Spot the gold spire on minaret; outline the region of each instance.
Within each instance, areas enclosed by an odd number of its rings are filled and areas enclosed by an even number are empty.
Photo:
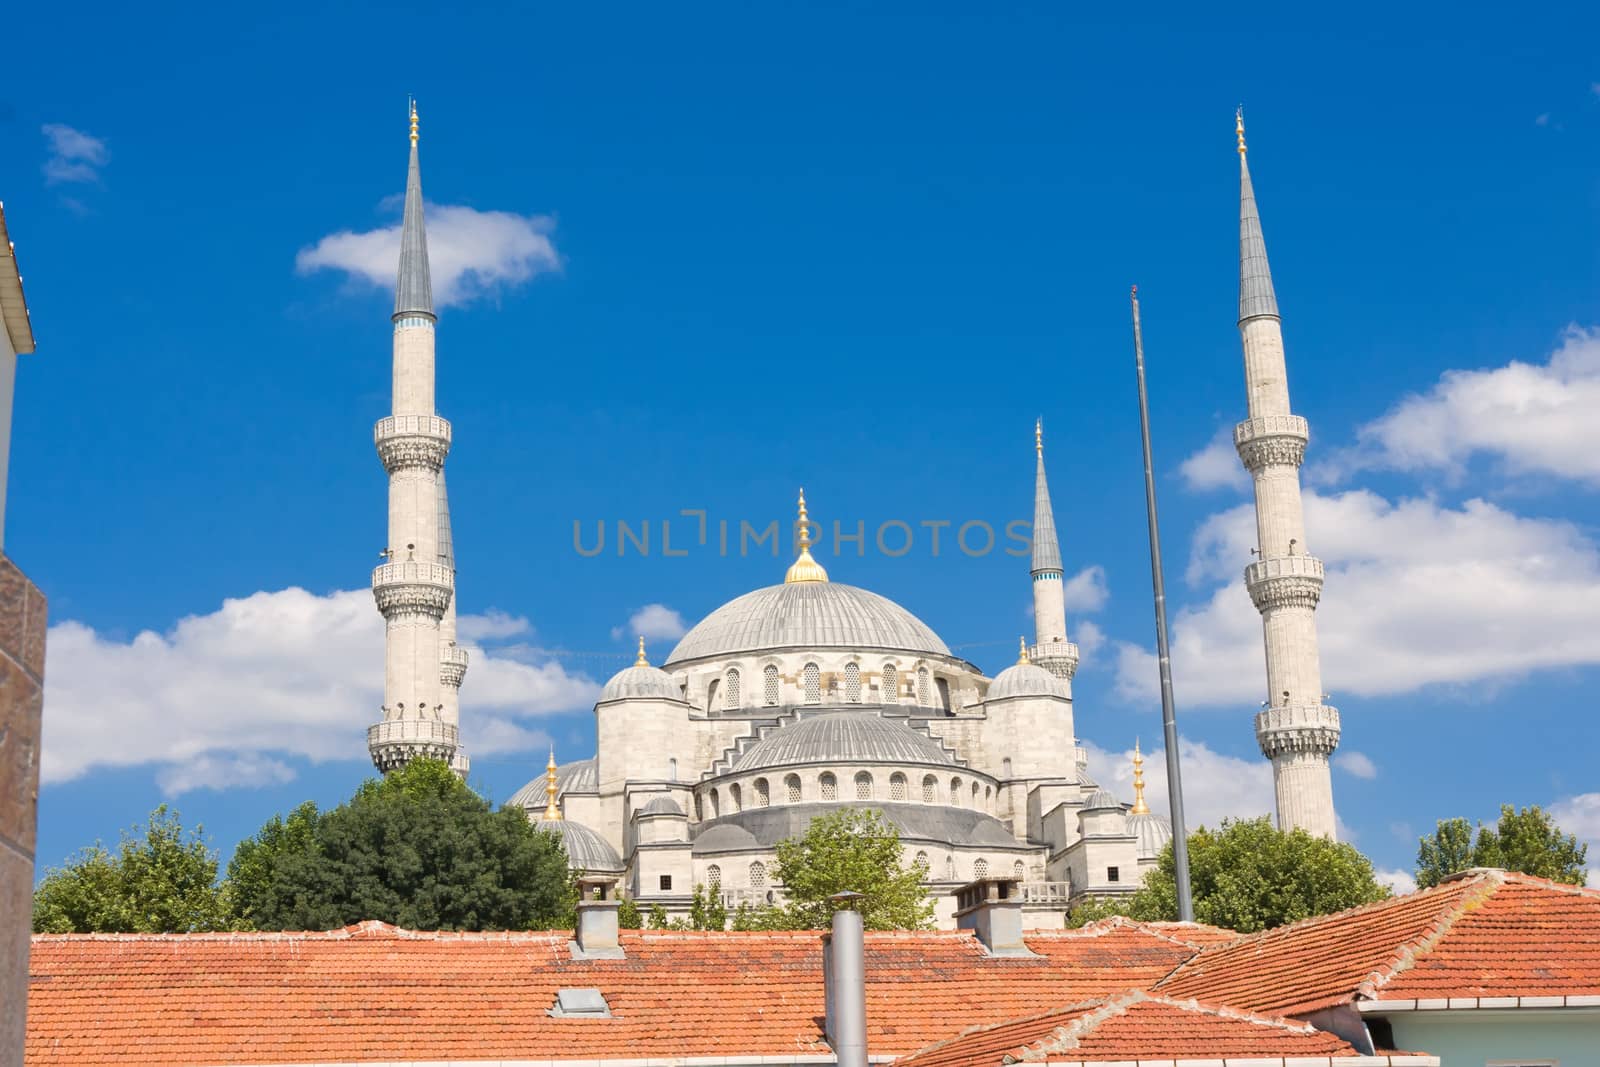
[[[1042,418],[1036,420],[1036,431],[1035,435],[1036,441],[1036,453],[1042,456]]]
[[[1246,154],[1246,148],[1245,133],[1242,112],[1242,105],[1236,110],[1236,125],[1237,147],[1238,152],[1242,155]]]
[[[546,770],[547,806],[543,816],[544,820],[560,820],[562,816],[557,803],[558,786],[557,779],[557,767],[552,746]]]
[[[414,97],[410,102],[410,141],[414,147],[418,141],[418,115]]]
[[[642,634],[638,636],[638,648],[636,660],[634,665],[638,667],[644,667],[649,665],[646,653],[645,638]]]
[[[1024,635],[1019,638],[1019,657],[1017,661],[1018,666],[1031,663],[1029,655],[1027,641]]]
[[[1133,780],[1135,799],[1129,814],[1148,814],[1150,810],[1145,800],[1144,791],[1145,786],[1142,768],[1144,761],[1137,738],[1133,759]]]
[[[803,488],[799,492],[798,507],[798,533],[799,553],[796,560],[787,571],[785,578],[785,584],[808,582],[828,582],[827,572],[812,557],[809,550],[811,544],[807,511]]]

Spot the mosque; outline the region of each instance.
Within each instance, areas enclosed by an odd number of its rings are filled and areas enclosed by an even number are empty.
[[[683,916],[698,885],[734,906],[781,901],[774,868],[776,843],[804,832],[812,817],[846,806],[878,809],[899,831],[906,861],[920,867],[942,925],[953,925],[955,888],[989,876],[1021,881],[1026,925],[1059,927],[1069,905],[1085,897],[1131,894],[1171,838],[1170,824],[1143,801],[1142,757],[1135,752],[1134,802],[1126,804],[1096,782],[1075,733],[1072,682],[1080,652],[1066,632],[1063,562],[1052,514],[1041,433],[1036,426],[1031,570],[1035,633],[1014,664],[991,678],[955,655],[927,623],[882,595],[831,580],[809,551],[811,531],[802,490],[796,529],[797,556],[780,583],[737,596],[692,627],[660,665],[649,664],[641,638],[637,661],[608,680],[596,704],[597,750],[594,757],[549,767],[510,801],[564,841],[572,867],[617,878],[627,896]],[[383,718],[369,729],[369,753],[384,773],[421,756],[446,759],[465,774],[469,762],[459,742],[459,693],[469,659],[455,641],[455,570],[444,475],[453,429],[434,409],[434,326],[414,109],[394,315],[393,414],[377,422],[374,441],[389,478],[389,546],[373,575],[374,597],[387,625]],[[1338,711],[1323,704],[1313,612],[1320,597],[1323,564],[1306,551],[1298,476],[1309,432],[1304,419],[1290,413],[1279,319],[1248,170],[1241,118],[1241,301],[1249,415],[1234,431],[1238,452],[1255,481],[1260,547],[1244,578],[1263,620],[1268,695],[1254,721],[1261,751],[1274,765],[1280,825],[1334,836],[1329,759],[1339,737]]]

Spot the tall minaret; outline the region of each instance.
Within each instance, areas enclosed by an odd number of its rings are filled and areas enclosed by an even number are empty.
[[[377,767],[385,773],[421,756],[456,761],[458,728],[455,688],[465,671],[465,658],[454,646],[454,633],[444,634],[445,619],[453,632],[454,565],[444,504],[443,465],[451,445],[451,425],[436,414],[434,396],[435,330],[420,181],[417,113],[413,103],[410,114],[410,151],[393,322],[393,415],[378,421],[374,433],[377,450],[389,476],[388,539],[384,562],[373,573],[373,594],[386,623],[386,663],[383,720],[369,728],[369,750]]]
[[[1067,639],[1064,602],[1063,567],[1051,506],[1042,451],[1042,419],[1035,424],[1036,476],[1031,568],[1036,644],[1028,653],[1028,660],[1063,680],[1069,691],[1079,660],[1079,648]]]
[[[1308,440],[1307,420],[1291,413],[1280,321],[1248,166],[1241,110],[1236,125],[1241,173],[1240,283],[1239,327],[1243,342],[1249,417],[1235,428],[1235,446],[1254,483],[1258,535],[1257,560],[1244,571],[1247,588],[1263,620],[1268,697],[1254,723],[1261,751],[1273,764],[1279,827],[1335,838],[1335,822],[1329,761],[1340,737],[1339,713],[1324,703],[1315,617],[1324,577],[1323,562],[1309,554],[1304,528],[1299,472]]]

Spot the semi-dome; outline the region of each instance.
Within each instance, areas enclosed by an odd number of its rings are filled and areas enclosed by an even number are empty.
[[[637,814],[644,816],[663,815],[670,815],[683,816],[685,813],[683,809],[673,798],[664,795],[655,797],[640,808]]]
[[[1024,660],[999,672],[987,690],[985,701],[991,701],[1019,697],[1049,696],[1066,698],[1068,694],[1062,681],[1045,669]]]
[[[949,648],[925,623],[901,606],[871,591],[834,582],[807,580],[766,587],[743,595],[719,607],[690,630],[667,658],[668,667],[698,659],[773,650],[838,648],[882,650],[949,657]]]
[[[1173,838],[1171,824],[1165,817],[1147,811],[1142,813],[1130,814],[1127,821],[1129,833],[1134,834],[1137,839],[1136,851],[1140,860],[1157,859]]]
[[[646,658],[644,638],[640,636],[637,658],[634,664],[614,675],[605,685],[600,698],[601,702],[626,699],[666,699],[680,701],[684,698],[682,692],[671,676],[659,668],[651,666]]]
[[[594,793],[598,791],[598,778],[597,759],[592,758],[571,762],[557,766],[557,800],[569,793]],[[541,812],[547,805],[547,778],[541,775],[523,786],[511,796],[508,805],[535,812]]]
[[[1123,805],[1110,791],[1102,787],[1096,790],[1089,798],[1085,804],[1083,810],[1122,810]]]
[[[555,834],[560,837],[567,853],[570,868],[591,873],[621,873],[624,868],[623,861],[615,849],[597,832],[583,824],[560,818],[541,819],[536,825],[539,830]]]
[[[937,740],[907,725],[904,719],[889,719],[873,711],[825,713],[807,716],[771,729],[735,759],[730,771],[737,773],[789,765],[839,762],[956,765],[955,757]]]

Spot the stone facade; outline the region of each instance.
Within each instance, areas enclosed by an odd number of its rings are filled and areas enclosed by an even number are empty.
[[[13,1006],[0,1011],[0,1063],[20,1062],[25,1023],[21,1006],[26,1003],[37,817],[39,762],[47,604],[42,594],[9,559],[0,554],[0,1004]]]

